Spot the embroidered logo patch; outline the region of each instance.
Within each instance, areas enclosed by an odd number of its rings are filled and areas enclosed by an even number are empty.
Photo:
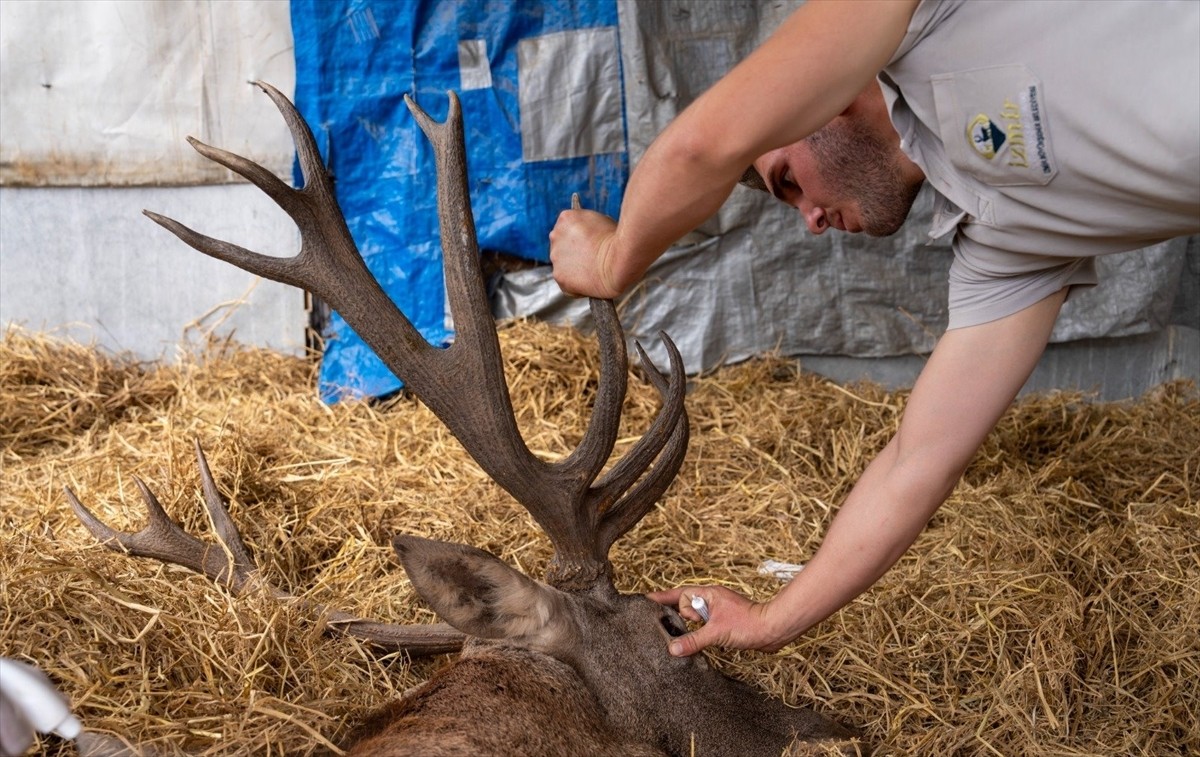
[[[966,130],[967,139],[976,152],[990,162],[1004,151],[1008,152],[1003,162],[1010,168],[1039,171],[1045,175],[1052,175],[1054,171],[1047,152],[1044,127],[1042,120],[1037,87],[1030,86],[1016,97],[1004,96],[1000,107],[998,123],[985,113],[978,114],[968,122]]]
[[[1007,138],[1005,132],[985,114],[981,113],[974,117],[968,124],[966,131],[969,142],[978,154],[988,160],[992,160],[1001,149]]]
[[[937,120],[938,136],[954,168],[972,178],[991,186],[1047,185],[1058,172],[1052,148],[1047,103],[1041,82],[1021,63],[998,66],[939,74],[931,77]]]

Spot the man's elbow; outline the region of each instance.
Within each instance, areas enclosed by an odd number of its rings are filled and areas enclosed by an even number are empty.
[[[752,150],[739,147],[737,134],[731,134],[728,125],[698,118],[678,121],[663,147],[666,164],[683,167],[688,174],[710,177],[722,183],[734,184],[758,156],[750,154]]]

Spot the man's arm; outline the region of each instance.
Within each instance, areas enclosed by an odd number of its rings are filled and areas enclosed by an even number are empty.
[[[1041,356],[1066,293],[1065,289],[1024,310],[995,322],[946,332],[915,384],[896,435],[866,470],[838,512],[820,548],[802,572],[771,601],[759,605],[720,587],[685,587],[652,595],[657,601],[679,605],[686,618],[699,619],[688,603],[694,594],[706,598],[711,620],[699,630],[672,641],[672,654],[691,654],[708,645],[776,651],[854,599],[888,570],[909,547],[952,490],[975,452],[1020,390]]]
[[[917,0],[811,0],[800,8],[760,47],[682,112],[650,146],[630,177],[617,223],[597,213],[565,210],[551,235],[551,257],[557,282],[569,294],[612,298],[629,288],[668,247],[717,211],[752,161],[772,149],[801,140],[835,118],[870,83],[894,53],[906,31]]]

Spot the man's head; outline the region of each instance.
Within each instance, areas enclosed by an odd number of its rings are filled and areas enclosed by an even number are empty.
[[[824,127],[803,140],[767,153],[758,159],[742,178],[743,184],[769,192],[801,212],[810,231],[818,235],[831,227],[855,233],[864,232],[873,236],[885,236],[895,233],[906,219],[923,180],[920,170],[899,148],[899,139],[888,118],[878,85],[873,83],[848,109]]]

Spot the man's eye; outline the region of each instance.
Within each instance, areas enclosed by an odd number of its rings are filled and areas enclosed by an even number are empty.
[[[795,183],[790,167],[781,175],[781,183],[782,187],[790,189],[797,189],[797,184]]]

